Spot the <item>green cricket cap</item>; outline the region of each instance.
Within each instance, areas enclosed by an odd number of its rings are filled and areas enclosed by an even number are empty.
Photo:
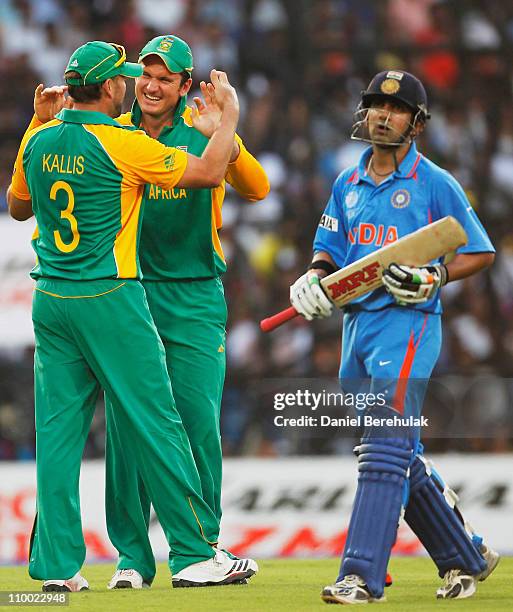
[[[101,41],[91,41],[78,48],[71,56],[65,71],[65,80],[67,84],[81,86],[101,83],[106,80],[119,75],[134,78],[141,76],[143,71],[142,67],[136,63],[126,62],[126,52],[123,46],[113,43],[108,43]],[[81,78],[66,78],[66,74],[71,71],[79,73]]]
[[[147,43],[141,51],[139,57],[139,62],[149,55],[156,55],[161,58],[170,72],[177,73],[184,71],[191,73],[193,69],[193,58],[191,50],[189,46],[185,41],[178,37],[173,35],[162,35],[154,38]]]

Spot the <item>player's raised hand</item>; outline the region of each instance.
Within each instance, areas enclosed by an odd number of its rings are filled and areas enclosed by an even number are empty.
[[[292,305],[298,313],[310,321],[315,318],[322,318],[329,317],[333,310],[334,305],[325,294],[320,284],[320,278],[314,271],[309,271],[295,281],[295,282],[290,288],[290,300]]]
[[[53,120],[56,114],[61,111],[64,107],[68,107],[69,103],[66,98],[68,87],[64,85],[44,88],[43,84],[39,84],[35,90],[34,99],[34,111],[39,120],[43,123]]]
[[[210,138],[219,125],[222,115],[222,111],[215,98],[214,92],[209,90],[206,83],[203,80],[200,84],[201,93],[203,98],[195,97],[193,99],[196,106],[192,108],[192,121],[194,128],[201,132],[205,137]]]
[[[236,113],[237,117],[239,113],[239,104],[237,94],[235,88],[231,85],[225,72],[220,71],[213,69],[210,74],[211,82],[206,84],[206,87],[209,94],[211,96],[222,112],[230,111]]]
[[[439,265],[420,267],[413,267],[391,263],[383,274],[382,280],[388,292],[392,294],[394,298],[399,305],[415,304],[425,302],[433,298],[437,290],[447,282],[447,268],[443,265]]]

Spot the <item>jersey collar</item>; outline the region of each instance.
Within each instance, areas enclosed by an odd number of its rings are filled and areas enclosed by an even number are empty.
[[[391,176],[391,178],[414,178],[416,170],[422,156],[417,150],[415,142],[412,142],[408,151],[398,168]],[[368,146],[361,155],[357,169],[350,179],[353,184],[366,179],[367,175],[367,168],[372,152],[372,146]]]
[[[413,178],[414,175],[421,158],[421,154],[417,150],[415,142],[412,143],[406,155],[395,174],[403,178]]]
[[[56,116],[56,118],[64,122],[68,123],[105,125],[109,125],[117,127],[123,127],[113,119],[104,113],[94,111],[67,109],[62,109]]]
[[[174,113],[172,125],[164,127],[163,132],[168,129],[171,129],[176,126],[179,122],[185,110],[187,101],[187,95],[181,97],[180,101],[176,108]],[[142,117],[142,112],[136,98],[134,100],[131,111],[132,119],[132,124],[139,128],[141,123]]]

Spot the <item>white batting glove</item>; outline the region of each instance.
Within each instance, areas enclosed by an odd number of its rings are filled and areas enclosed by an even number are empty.
[[[443,264],[439,265],[420,267],[413,267],[391,263],[383,274],[382,280],[388,292],[392,294],[398,304],[402,305],[423,303],[433,298],[437,290],[448,282],[447,269]]]
[[[320,284],[320,278],[315,272],[309,271],[295,281],[295,282],[290,288],[290,302],[297,312],[310,321],[315,318],[322,318],[329,317],[333,310],[334,305],[325,294]]]

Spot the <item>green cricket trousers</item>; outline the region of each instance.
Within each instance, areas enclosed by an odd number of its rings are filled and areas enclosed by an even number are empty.
[[[85,549],[80,516],[79,485],[80,462],[101,386],[112,399],[117,428],[128,448],[121,449],[136,463],[141,480],[166,534],[172,553],[171,570],[176,572],[191,564],[213,557],[220,523],[202,497],[200,481],[186,433],[175,405],[166,368],[165,353],[149,311],[143,286],[136,280],[71,281],[52,279],[38,279],[33,301],[33,318],[36,342],[35,372],[37,494],[37,510],[30,555],[29,573],[35,579],[68,579],[80,570],[85,558]],[[124,458],[110,455],[111,466],[116,466]]]
[[[221,509],[222,454],[220,431],[220,410],[225,373],[225,330],[227,314],[223,285],[219,278],[170,282],[162,281],[144,281],[149,307],[165,349],[167,366],[177,407],[189,439],[201,482],[203,498],[220,523]],[[150,508],[149,495],[138,471],[137,463],[125,444],[119,431],[120,412],[106,400],[107,436],[106,514],[110,539],[119,552],[118,569],[135,569],[150,583],[155,574],[155,562],[148,535]],[[124,457],[123,463],[117,461],[120,456]]]

